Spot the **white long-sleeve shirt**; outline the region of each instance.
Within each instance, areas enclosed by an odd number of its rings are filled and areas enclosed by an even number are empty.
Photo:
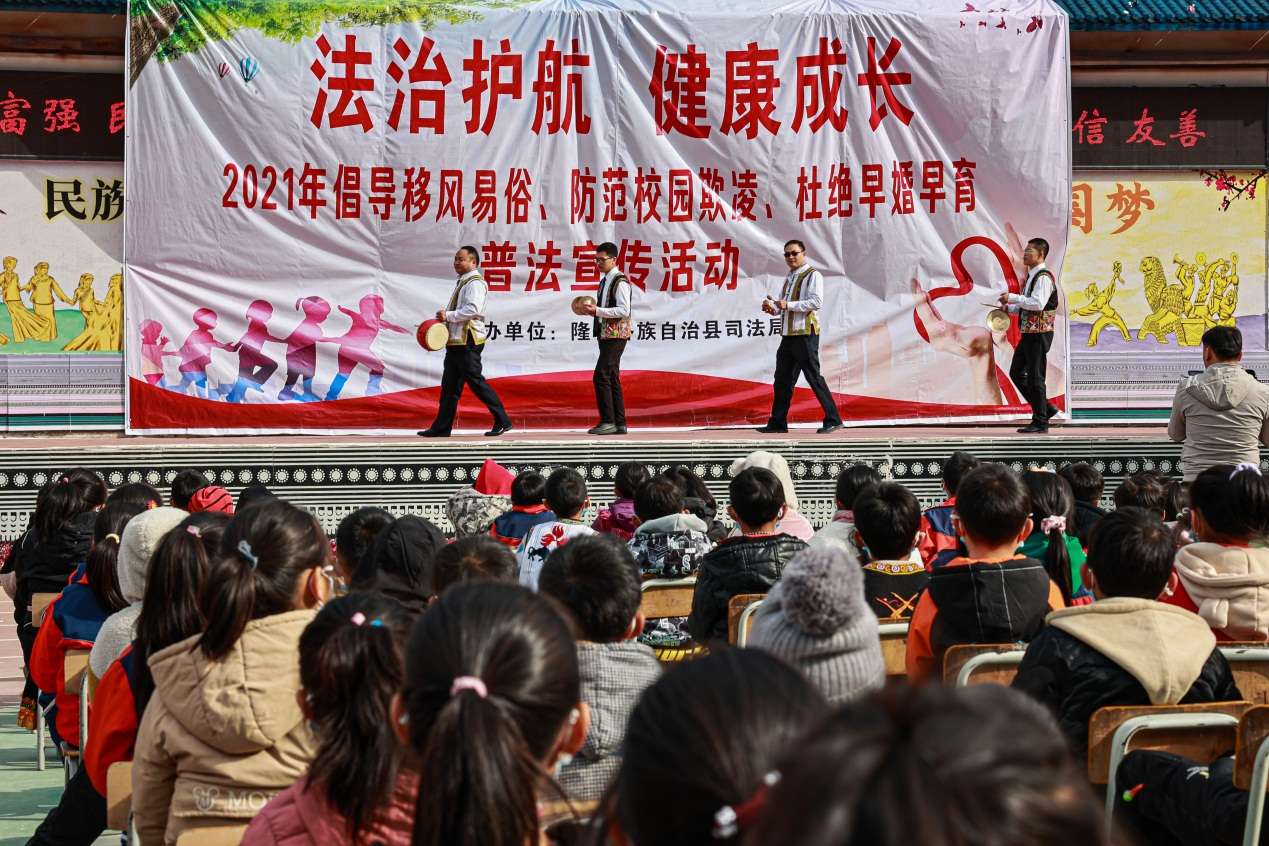
[[[488,287],[478,270],[472,270],[458,278],[455,286],[459,286],[455,308],[445,311],[445,320],[449,333],[449,345],[464,345],[467,341],[466,332],[470,331],[476,343],[483,343],[487,335],[487,329],[484,320],[484,310]],[[455,301],[452,295],[451,302]]]
[[[783,331],[785,335],[806,333],[809,316],[821,308],[823,303],[823,278],[819,271],[812,268],[808,273],[806,267],[802,266],[789,273],[784,281],[779,299],[786,301],[786,309],[783,321]],[[789,299],[793,295],[796,279],[804,273],[807,274],[802,282],[798,300]]]
[[[1031,269],[1021,289],[1025,292],[1030,289],[1030,295],[1009,293],[1007,310],[1011,313],[1016,313],[1020,310],[1039,312],[1044,311],[1054,289],[1054,281],[1051,273],[1035,280],[1034,287],[1030,288],[1032,281],[1040,271],[1048,270],[1043,262]]]
[[[616,278],[621,277],[614,293],[614,306],[610,308],[597,307],[595,317],[611,320],[630,317],[631,311],[631,285],[618,268],[615,266],[602,277],[600,288],[596,299],[598,303],[603,303],[608,299],[610,286]]]

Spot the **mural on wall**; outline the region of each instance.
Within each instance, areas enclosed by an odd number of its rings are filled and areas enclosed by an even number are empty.
[[[1265,270],[1266,204],[1263,196],[1245,196],[1223,208],[1222,197],[1199,173],[1145,173],[1139,172],[1077,173],[1073,182],[1071,239],[1062,279],[1067,296],[1072,351],[1094,349],[1099,353],[1184,353],[1189,364],[1204,332],[1215,325],[1238,326],[1244,335],[1244,349],[1265,351]]]

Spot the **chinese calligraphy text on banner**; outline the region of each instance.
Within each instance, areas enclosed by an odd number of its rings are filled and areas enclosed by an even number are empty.
[[[1022,278],[1020,238],[1046,237],[1056,271],[1065,253],[1070,198],[1068,58],[1064,14],[1049,2],[988,16],[947,0],[923,4],[920,15],[878,4],[820,14],[763,0],[747,0],[719,13],[712,4],[552,4],[364,7],[354,20],[317,20],[285,0],[251,7],[215,0],[150,3],[131,4],[127,242],[129,429],[136,431],[416,429],[430,419],[438,396],[442,354],[421,351],[412,330],[451,299],[455,249],[473,244],[490,288],[485,371],[520,425],[567,428],[594,422],[589,373],[597,353],[590,325],[569,312],[571,298],[598,290],[593,247],[612,240],[634,285],[634,335],[623,360],[626,401],[633,426],[733,425],[765,418],[780,327],[758,309],[784,280],[783,243],[800,238],[825,280],[820,356],[826,378],[847,421],[975,419],[1026,411],[1007,375],[1016,334],[988,330],[985,305]],[[1065,325],[1060,325],[1050,358],[1049,395],[1065,395]],[[819,418],[809,390],[795,399],[795,418]],[[311,391],[288,390],[311,377]]]
[[[1176,360],[1176,379],[1201,366],[1199,347],[1203,332],[1215,325],[1237,325],[1243,334],[1245,351],[1265,350],[1266,201],[1254,190],[1222,210],[1222,194],[1197,174],[1138,171],[1081,172],[1072,186],[1072,237],[1062,279],[1068,299],[1071,348],[1095,350],[1103,355],[1173,355]]]

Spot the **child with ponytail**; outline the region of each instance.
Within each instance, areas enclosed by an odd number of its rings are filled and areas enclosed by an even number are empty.
[[[276,796],[252,821],[243,840],[244,846],[261,846],[342,843],[390,846],[410,846],[418,782],[417,771],[399,766],[402,749],[391,726],[389,706],[402,681],[402,651],[409,617],[399,603],[378,594],[353,594],[327,603],[301,635],[299,659],[302,690],[300,705],[318,742],[308,775]]]
[[[1265,536],[1269,528],[1269,482],[1255,464],[1217,465],[1200,472],[1189,488],[1189,521],[1197,542],[1180,547],[1174,563],[1178,584],[1161,600],[1195,612],[1207,622],[1219,641],[1269,641],[1269,549],[1265,548]]]
[[[68,784],[57,807],[50,812],[30,841],[33,846],[94,842],[106,827],[107,771],[113,763],[132,760],[139,720],[154,686],[145,657],[202,630],[202,618],[195,601],[206,573],[209,557],[218,549],[221,533],[228,518],[222,514],[190,514],[162,538],[149,563],[140,613],[136,621],[136,636],[99,680],[89,713],[88,739],[82,750],[82,766]],[[115,507],[113,503],[102,511],[103,515]]]
[[[459,843],[486,846],[531,846],[552,841],[540,822],[538,799],[560,799],[549,775],[582,745],[589,723],[588,709],[582,702],[575,638],[569,624],[548,600],[518,585],[495,582],[454,584],[413,624],[407,648],[404,689],[393,701],[393,727],[419,761],[420,781],[413,833],[413,846],[448,846]]]
[[[1075,532],[1075,499],[1068,481],[1055,473],[1044,470],[1030,470],[1022,474],[1022,479],[1029,492],[1031,498],[1033,531],[1017,552],[1043,563],[1052,580],[1059,588],[1063,601],[1067,606],[1085,604],[1092,601],[1092,595],[1082,584],[1081,571],[1086,559],[1086,555]]]
[[[266,499],[241,510],[229,521],[199,597],[199,610],[206,623],[204,631],[149,655],[148,667],[155,683],[138,732],[134,758],[132,809],[142,844],[175,844],[182,831],[198,825],[244,826],[276,794],[305,774],[317,747],[299,705],[300,673],[296,657],[302,632],[314,617],[314,608],[330,599],[334,580],[327,537],[311,514],[281,500]]]

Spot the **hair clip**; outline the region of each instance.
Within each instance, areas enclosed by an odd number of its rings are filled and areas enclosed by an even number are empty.
[[[70,480],[68,476],[64,475],[59,478],[59,484],[68,484]]]
[[[383,622],[380,618],[376,618],[371,620],[369,625],[372,627],[383,627]]]
[[[1231,480],[1239,473],[1245,471],[1254,472],[1258,477],[1263,475],[1258,465],[1254,463],[1244,462],[1235,466],[1229,477]]]
[[[780,782],[781,774],[777,771],[772,771],[763,776],[763,782],[749,799],[737,806],[724,805],[714,814],[714,822],[711,834],[714,839],[719,840],[729,839],[737,835],[741,829],[753,823],[764,806],[768,790]]]
[[[1041,520],[1041,529],[1043,533],[1047,534],[1055,528],[1060,531],[1065,532],[1067,526],[1066,517],[1059,515],[1051,515]]]
[[[465,690],[469,690],[475,693],[482,699],[487,697],[488,693],[486,685],[480,678],[473,676],[462,676],[454,679],[450,689],[450,696],[452,697]]]
[[[248,563],[253,570],[257,568],[259,560],[257,555],[254,553],[250,544],[246,539],[240,540],[236,548],[237,553]]]
[[[121,540],[120,535],[116,533],[109,533],[101,539],[104,541],[113,539],[118,544]]]
[[[186,527],[186,531],[191,535],[198,538],[201,538],[201,531],[198,526],[194,525],[190,525]]]
[[[364,624],[366,620],[365,614],[359,611],[353,614],[350,619],[353,624],[357,626],[360,626]]]

